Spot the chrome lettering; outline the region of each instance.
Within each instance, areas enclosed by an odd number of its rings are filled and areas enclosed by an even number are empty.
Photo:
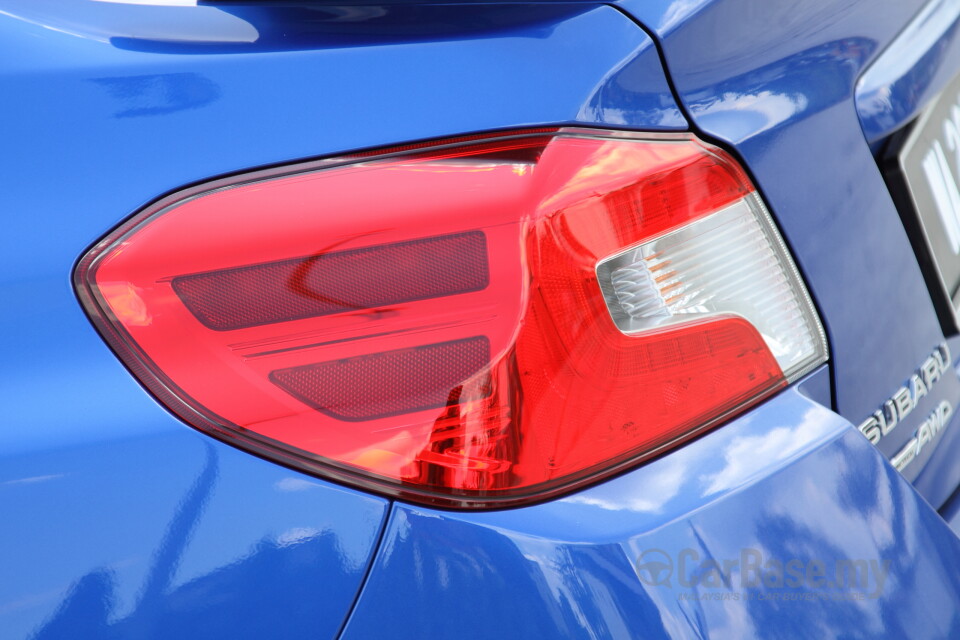
[[[902,387],[896,391],[892,397],[896,405],[898,415],[901,420],[911,412],[915,405],[913,399],[910,394],[910,390],[906,387]]]
[[[928,392],[927,387],[921,378],[918,374],[914,374],[911,378],[910,383],[910,390],[915,404],[922,398],[926,396]]]
[[[935,384],[945,375],[951,365],[951,355],[947,343],[941,343],[924,361],[904,385],[899,388],[869,417],[858,426],[858,430],[872,443],[876,445],[910,414],[922,399],[931,393]],[[899,469],[906,467],[936,436],[946,425],[953,410],[951,404],[942,400],[933,413],[919,425],[913,437],[891,461]]]
[[[940,402],[936,408],[918,427],[913,437],[891,460],[894,467],[901,471],[920,455],[924,448],[933,441],[936,437],[948,424],[953,412],[952,404],[944,400]]]
[[[951,362],[949,347],[946,343],[941,343],[933,355],[936,359],[940,368],[941,374],[945,372],[949,363]]]
[[[858,429],[874,445],[878,444],[882,437],[882,431],[876,415],[870,417],[859,425]]]
[[[879,410],[875,412],[881,427],[882,434],[887,435],[891,430],[897,426],[899,420],[897,406],[893,400],[886,400]]]
[[[921,367],[921,374],[925,384],[928,389],[939,380],[941,373],[941,369],[937,360],[937,359],[931,357],[926,360]]]

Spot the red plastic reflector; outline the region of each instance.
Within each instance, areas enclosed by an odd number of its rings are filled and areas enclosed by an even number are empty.
[[[395,351],[365,355],[343,360],[291,368],[272,372],[270,377],[273,382],[304,402],[333,417],[349,421],[369,420],[456,404],[461,399],[456,391],[465,380],[489,363],[489,342],[484,336]]]
[[[188,309],[207,327],[222,331],[370,308],[478,291],[486,287],[488,278],[487,257],[484,235],[478,231],[345,251],[321,252],[314,256],[176,277],[172,281],[172,287]],[[382,279],[371,279],[370,274],[380,272]]]
[[[109,235],[82,260],[76,278],[86,308],[117,353],[157,397],[192,426],[298,469],[411,500],[460,507],[504,506],[553,496],[623,469],[701,432],[787,383],[771,347],[778,336],[761,334],[748,318],[729,313],[683,316],[687,309],[669,292],[690,283],[721,283],[720,299],[751,279],[716,272],[717,261],[736,251],[736,233],[724,231],[715,255],[703,269],[696,262],[710,247],[697,223],[723,209],[722,230],[752,219],[754,191],[740,168],[722,152],[687,135],[638,136],[582,130],[510,133],[447,144],[441,142],[285,168],[218,182],[158,202]],[[785,261],[763,247],[750,252],[748,265],[780,264],[762,294],[777,302],[796,287]],[[661,244],[683,263],[668,269],[641,251]],[[795,330],[793,315],[763,315],[771,331]],[[760,218],[752,238],[777,240]],[[697,248],[691,259],[683,257],[687,241]],[[649,310],[671,316],[661,326]],[[600,263],[611,281],[597,282]],[[789,362],[811,363],[804,352]]]

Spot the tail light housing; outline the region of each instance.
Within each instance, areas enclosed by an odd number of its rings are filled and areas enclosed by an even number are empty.
[[[76,282],[85,307],[111,346],[141,382],[182,419],[202,431],[298,469],[405,499],[452,507],[505,506],[552,496],[617,472],[703,431],[783,387],[827,359],[823,331],[792,261],[754,188],[734,159],[690,135],[646,135],[564,129],[515,132],[417,145],[298,165],[219,181],[168,197],[135,216],[88,252],[77,267]]]

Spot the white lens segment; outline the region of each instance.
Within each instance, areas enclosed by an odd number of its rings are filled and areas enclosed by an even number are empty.
[[[753,193],[716,212],[602,260],[596,268],[599,283],[614,322],[623,333],[630,334],[678,322],[704,319],[710,316],[735,314],[745,318],[759,331],[789,381],[795,379],[826,360],[827,351],[825,335],[810,298],[783,243],[759,197]]]

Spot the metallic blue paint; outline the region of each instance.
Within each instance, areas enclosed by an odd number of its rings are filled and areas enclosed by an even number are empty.
[[[0,627],[3,637],[334,637],[349,614],[344,637],[451,635],[553,637],[699,636],[931,637],[960,634],[957,538],[926,498],[960,531],[958,504],[960,429],[955,416],[936,449],[908,469],[909,485],[850,425],[868,416],[943,338],[919,269],[870,148],[905,123],[959,69],[954,27],[921,20],[895,40],[923,3],[864,0],[621,0],[613,7],[583,2],[407,6],[408,2],[333,7],[327,2],[161,8],[67,0],[7,0],[0,8],[0,145],[0,209],[4,216],[0,289],[7,303],[0,320],[7,350],[0,366],[0,398],[6,411],[0,435]],[[628,473],[558,501],[510,511],[460,514],[397,504],[283,469],[192,431],[155,404],[111,354],[83,315],[68,282],[76,258],[120,220],[167,191],[234,171],[414,140],[541,124],[575,124],[655,130],[695,129],[738,153],[764,193],[820,307],[831,341],[831,366],[692,443]],[[780,558],[889,560],[891,574],[877,598],[851,602],[772,600],[778,588],[758,586],[751,601],[679,600],[683,588],[642,584],[635,563],[650,548],[722,559],[754,547]],[[960,401],[960,381],[950,376],[880,449],[890,456],[937,401]],[[933,0],[930,15],[946,15],[957,2]],[[661,66],[661,53],[682,107],[675,101]]]
[[[445,513],[396,503],[371,575],[344,634],[345,639],[374,637],[385,630],[394,638],[455,637],[650,638],[685,637],[769,638],[774,637],[956,637],[960,632],[960,617],[952,605],[960,596],[960,580],[954,568],[960,560],[960,542],[943,520],[848,422],[792,389],[685,447],[629,473],[564,499],[521,510],[474,514]],[[831,563],[852,559],[890,565],[885,582],[871,582],[863,600],[842,601],[842,590],[776,587],[774,582],[743,588],[755,575],[734,568],[725,584],[684,586],[681,577],[693,584],[696,564],[681,575],[680,556],[687,549],[700,561],[739,559],[744,550],[772,558]],[[649,551],[674,561],[670,584],[650,584],[638,578],[637,560]]]
[[[0,292],[9,303],[0,317],[0,331],[7,339],[0,375],[5,428],[0,429],[0,568],[0,634],[3,638],[194,637],[334,637],[351,606],[381,531],[388,501],[300,475],[211,440],[178,422],[147,395],[110,352],[82,313],[69,282],[74,263],[87,246],[148,201],[185,184],[252,167],[416,139],[541,123],[595,123],[600,120],[665,129],[685,128],[650,39],[615,9],[560,6],[511,12],[481,9],[465,32],[437,39],[447,12],[410,11],[405,19],[423,18],[415,36],[382,33],[332,41],[322,25],[289,41],[279,37],[242,41],[252,33],[280,33],[300,15],[282,12],[31,1],[5,4],[0,11],[0,64],[3,90],[0,210],[4,211],[4,239],[0,259]]]
[[[960,493],[955,493],[945,505],[941,508],[940,512],[942,516],[954,532],[960,535]]]
[[[4,457],[0,477],[0,508],[6,516],[0,531],[0,627],[4,638],[34,638],[207,637],[294,636],[308,630],[322,638],[335,636],[352,602],[378,538],[388,502],[366,496],[275,466],[184,428],[155,407],[145,406],[129,411],[129,433],[122,439],[91,433],[86,444],[49,443],[46,450]],[[61,428],[82,430],[97,417],[61,417]]]
[[[729,145],[748,166],[786,236],[822,314],[830,343],[837,411],[856,424],[865,419],[907,379],[944,336],[908,237],[860,125],[855,96],[857,80],[871,62],[874,69],[892,69],[903,63],[901,46],[891,46],[899,32],[924,5],[919,2],[888,3],[880,12],[874,0],[758,3],[747,0],[660,3],[625,0],[620,5],[653,29],[661,43],[667,69],[695,128]],[[929,450],[905,471],[934,505],[941,505],[960,482],[960,466],[954,463],[960,442],[953,434],[935,454]],[[907,420],[879,444],[888,457],[899,451],[941,398],[958,405],[960,385],[955,378],[941,384]],[[936,74],[950,76],[960,71],[960,57],[943,58]],[[895,101],[905,101],[913,86],[905,83],[891,87]],[[930,474],[936,483],[917,478],[933,455],[938,469]],[[930,69],[942,59],[932,54],[918,62]]]
[[[868,143],[876,143],[907,124],[944,86],[957,72],[956,60],[960,59],[960,35],[957,30],[960,23],[960,0],[936,0],[928,3],[880,57],[859,79],[856,89],[856,105]]]

